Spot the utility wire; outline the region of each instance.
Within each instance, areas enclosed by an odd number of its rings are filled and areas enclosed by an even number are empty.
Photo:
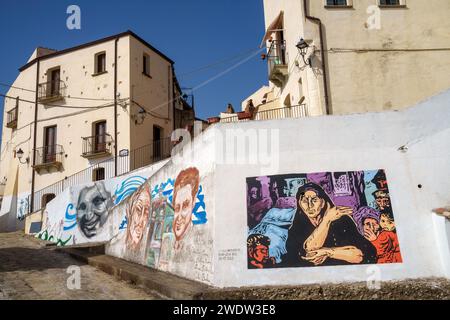
[[[48,106],[52,107],[56,107],[74,109],[96,109],[105,107],[109,107],[114,106],[114,103],[110,103],[106,105],[96,106],[82,106],[66,105],[48,104]],[[28,103],[30,103],[34,104],[36,102],[34,101],[28,100],[15,97],[13,97],[6,95],[0,93],[0,96],[10,99],[17,100]],[[123,99],[121,100],[123,103],[123,100],[127,100],[128,99]],[[43,105],[43,103],[38,103],[40,102],[37,103]]]
[[[179,79],[195,73],[212,68],[213,67],[220,65],[224,63],[229,62],[246,55],[255,52],[255,49],[250,49],[248,50],[247,50],[232,56],[228,58],[223,59],[216,62],[213,62],[209,64],[194,70],[178,75]]]
[[[65,98],[72,99],[86,100],[109,101],[114,101],[114,99],[95,98],[84,97],[66,96],[62,96]],[[4,83],[0,83],[0,86],[12,88],[14,89],[21,90],[34,93],[37,91],[29,89],[28,89],[21,87],[19,87]]]

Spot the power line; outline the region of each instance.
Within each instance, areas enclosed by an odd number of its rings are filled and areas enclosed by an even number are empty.
[[[250,49],[245,51],[244,51],[230,57],[220,60],[216,62],[213,62],[209,64],[199,68],[179,75],[180,76],[177,77],[182,78],[191,74],[199,72],[216,66],[236,59],[248,54],[252,54],[256,50],[254,49]]]
[[[55,107],[65,108],[74,109],[97,109],[105,107],[110,107],[115,105],[112,103],[110,103],[106,105],[94,106],[84,106],[66,105],[62,105],[52,104],[48,106]],[[36,102],[34,101],[28,100],[15,97],[7,96],[9,95],[0,94],[0,96],[10,99],[17,100],[28,103],[30,103],[34,104]],[[122,102],[129,99],[128,98],[126,99],[121,99],[121,103]],[[42,103],[41,103],[37,102],[42,105],[44,104]]]
[[[68,96],[63,96],[64,98],[73,99],[84,100],[103,101],[113,101],[114,99],[95,98],[84,97]],[[21,87],[19,87],[4,83],[0,83],[0,86],[7,87],[19,90],[27,91],[28,92],[34,93],[37,91],[29,89],[28,89]]]

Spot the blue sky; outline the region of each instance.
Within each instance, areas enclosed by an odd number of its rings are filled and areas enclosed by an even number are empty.
[[[197,116],[204,118],[216,115],[225,108],[228,102],[239,108],[240,102],[267,82],[266,65],[258,53],[243,64],[237,65],[259,47],[264,31],[263,0],[179,0],[77,1],[51,0],[29,1],[12,1],[0,0],[0,40],[2,44],[0,52],[0,83],[12,83],[18,74],[18,68],[24,64],[37,46],[49,47],[60,50],[128,30],[132,30],[175,61],[175,69],[182,87],[195,87],[218,75],[220,76],[194,91]],[[81,30],[70,30],[66,28],[67,6],[75,4],[81,8]],[[197,72],[190,73],[216,62],[223,62]],[[0,87],[0,93],[6,93],[7,88]],[[237,66],[229,72],[223,72],[234,66]],[[3,101],[0,97],[0,104],[3,109]]]

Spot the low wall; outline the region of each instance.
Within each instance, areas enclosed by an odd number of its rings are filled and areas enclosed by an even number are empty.
[[[186,278],[203,282],[209,284],[213,284],[213,236],[214,216],[209,213],[214,211],[214,168],[213,147],[214,135],[206,134],[203,138],[195,143],[201,148],[203,156],[194,160],[176,156],[157,172],[128,199],[112,209],[110,213],[113,223],[112,239],[106,247],[106,253],[114,256],[178,275]]]
[[[450,277],[450,230],[449,221],[432,213],[432,209],[450,204],[450,133],[450,90],[404,111],[221,124],[210,127],[163,166],[148,173],[148,180],[119,202],[112,192],[121,188],[120,180],[72,188],[48,205],[46,229],[61,244],[79,243],[83,241],[107,241],[106,252],[111,255],[218,287],[234,287],[395,280],[430,277]]]
[[[246,134],[266,130],[279,133],[279,158],[269,166],[251,163],[238,164],[215,164],[215,188],[214,285],[221,287],[260,286],[265,285],[294,285],[331,282],[349,282],[430,277],[450,277],[449,221],[432,213],[433,208],[450,205],[450,152],[450,92],[445,92],[405,111],[265,121],[256,121],[239,124]],[[220,124],[215,126],[217,146],[233,125]],[[255,159],[264,160],[267,155],[262,149],[253,154]]]

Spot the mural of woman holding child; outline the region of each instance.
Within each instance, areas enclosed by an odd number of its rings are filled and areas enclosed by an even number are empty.
[[[248,185],[257,185],[257,181],[264,181],[269,187],[273,181],[279,181],[278,198],[262,216],[258,223],[254,226],[254,218],[249,209],[249,234],[247,244],[249,269],[287,267],[308,267],[357,264],[401,263],[402,259],[393,216],[390,206],[390,202],[384,170],[354,172],[302,174],[247,178]],[[288,183],[294,178],[302,183],[294,188]],[[380,196],[383,196],[383,206],[380,206]]]

